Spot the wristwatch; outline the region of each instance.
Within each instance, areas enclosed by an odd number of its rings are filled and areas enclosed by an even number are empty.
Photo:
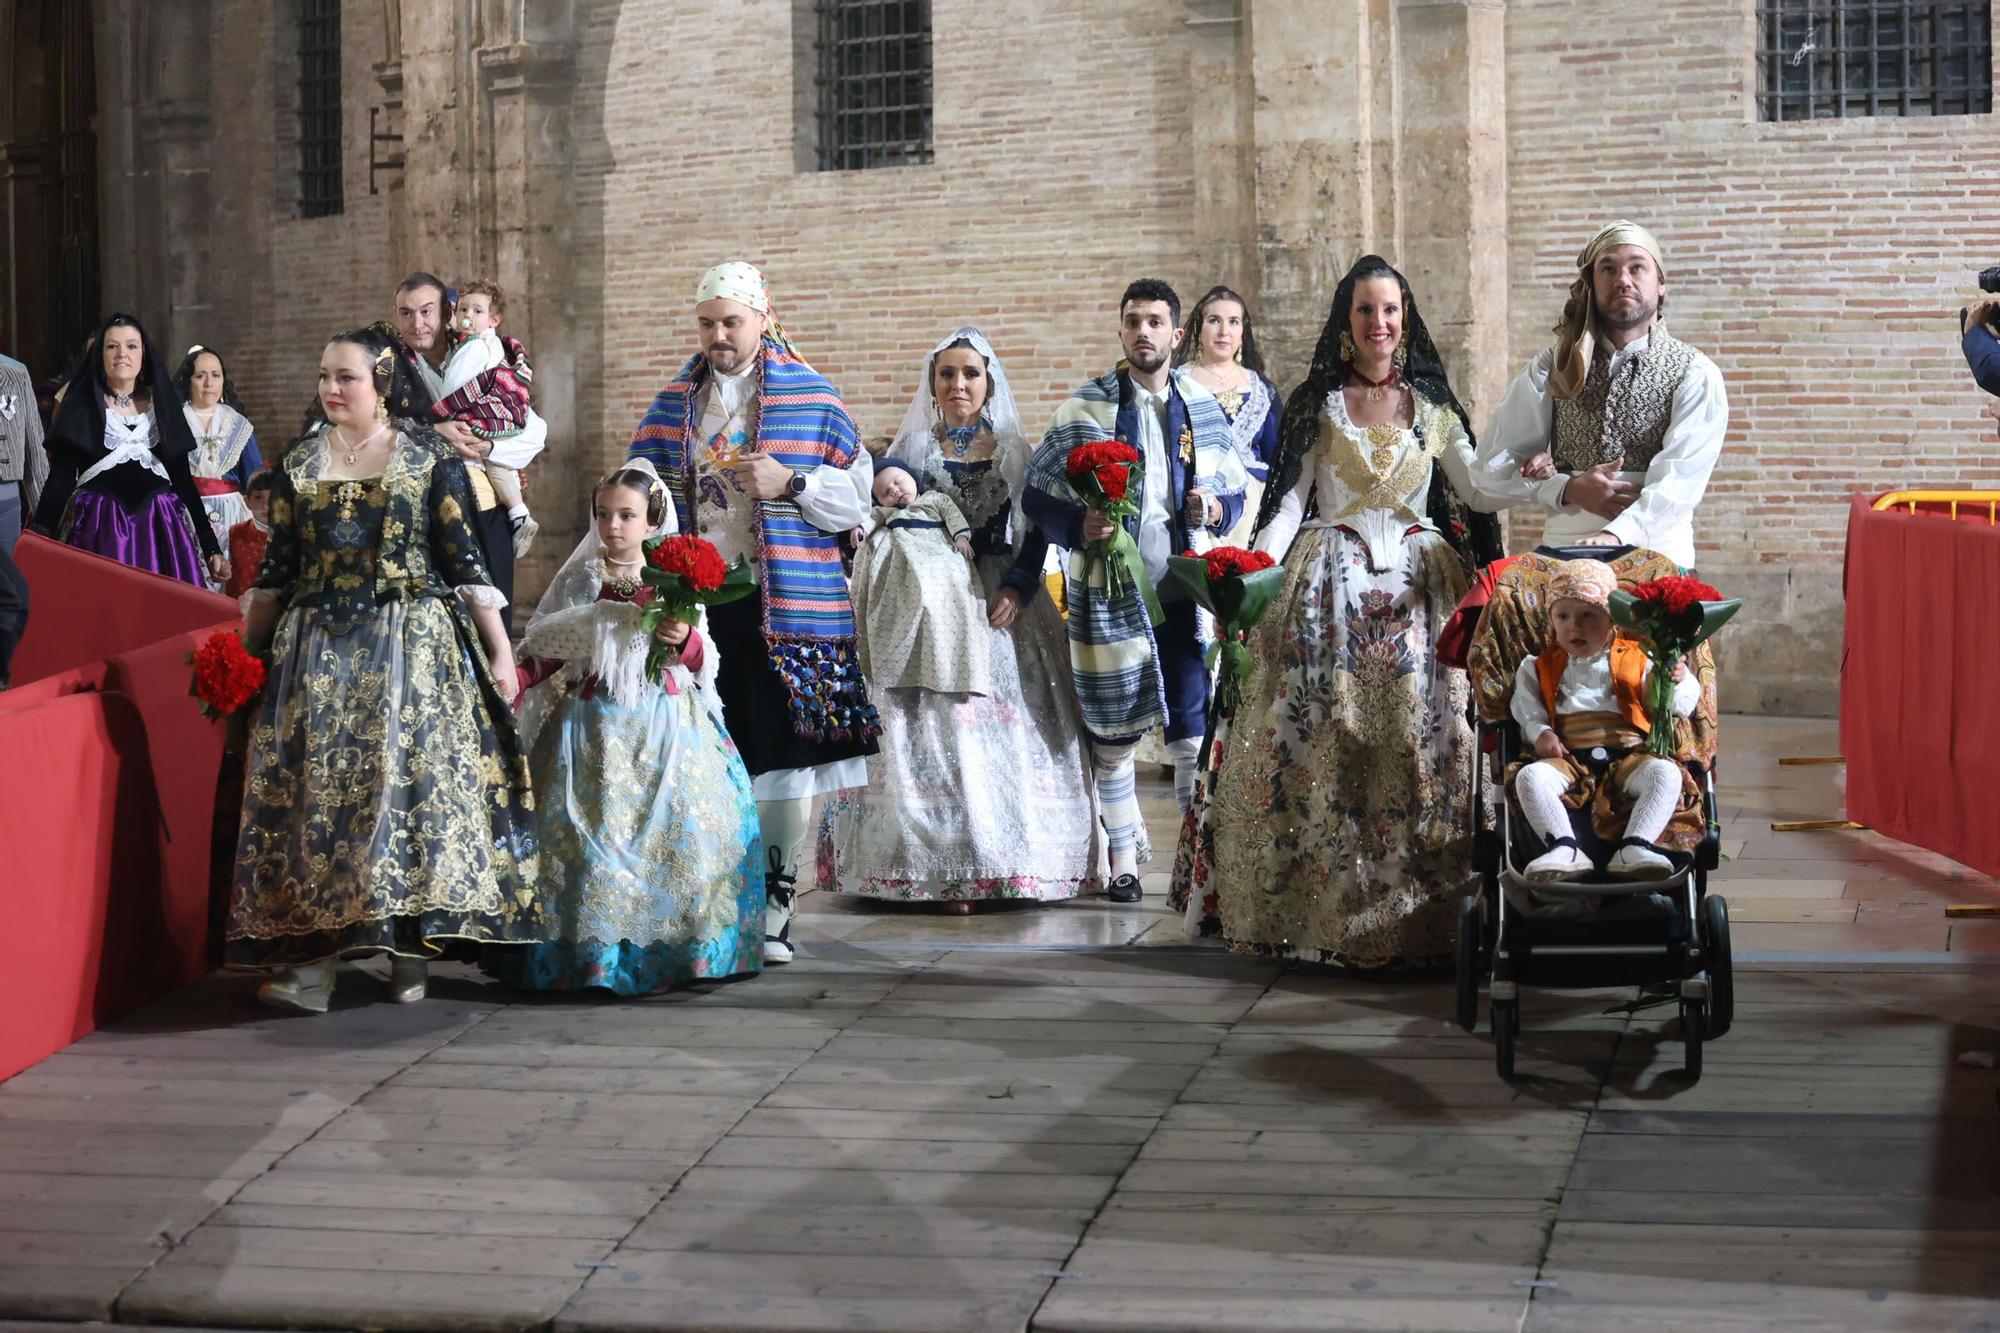
[[[804,473],[795,473],[789,483],[788,489],[790,497],[795,500],[802,496],[806,488],[806,477]]]

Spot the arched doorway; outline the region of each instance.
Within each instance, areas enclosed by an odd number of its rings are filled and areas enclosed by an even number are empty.
[[[0,0],[0,49],[8,52],[0,92],[0,279],[0,349],[27,363],[38,380],[64,365],[99,318],[95,63],[90,0]]]

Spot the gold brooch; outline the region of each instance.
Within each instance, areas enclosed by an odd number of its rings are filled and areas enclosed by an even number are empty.
[[[1192,464],[1195,456],[1195,436],[1190,426],[1184,426],[1179,438],[1179,454],[1181,461],[1185,464]]]

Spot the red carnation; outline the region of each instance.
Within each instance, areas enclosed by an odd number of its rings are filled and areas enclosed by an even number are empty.
[[[197,697],[204,713],[213,716],[225,716],[239,711],[254,698],[265,683],[266,669],[263,662],[247,650],[238,634],[230,631],[218,631],[210,636],[195,652],[190,659],[194,669],[189,693]]]
[[[1223,546],[1215,549],[1203,557],[1207,567],[1207,577],[1213,582],[1235,577],[1274,567],[1276,562],[1269,554],[1235,547]]]
[[[1661,604],[1671,615],[1683,614],[1699,602],[1721,600],[1721,594],[1709,584],[1690,576],[1672,575],[1638,584],[1633,590],[1633,594],[1639,601]]]
[[[691,536],[670,536],[661,540],[648,553],[648,561],[656,570],[681,577],[692,592],[709,592],[720,588],[727,574],[727,567],[715,547],[705,539]]]
[[[1065,466],[1069,477],[1077,478],[1107,466],[1133,466],[1140,461],[1139,452],[1131,446],[1116,440],[1107,440],[1078,446],[1067,455]]]
[[[1093,469],[1092,473],[1106,500],[1115,503],[1126,498],[1129,485],[1129,470],[1121,466],[1106,464]]]

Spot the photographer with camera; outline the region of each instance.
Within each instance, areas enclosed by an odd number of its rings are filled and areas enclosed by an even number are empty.
[[[2000,295],[2000,266],[1981,270],[1978,280],[1981,291],[1988,294],[1987,298],[1960,311],[1962,349],[1968,365],[1979,387],[1994,398],[1985,408],[1986,414],[2000,422]]]

